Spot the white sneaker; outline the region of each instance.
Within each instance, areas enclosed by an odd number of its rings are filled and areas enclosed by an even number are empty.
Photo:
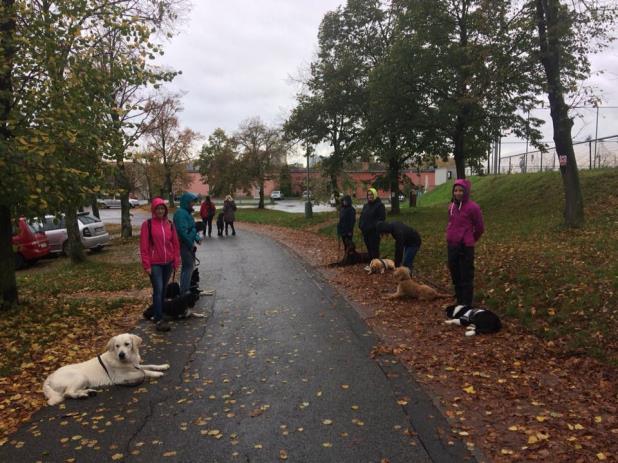
[[[364,270],[368,272],[371,270],[371,267],[368,265],[364,267]]]

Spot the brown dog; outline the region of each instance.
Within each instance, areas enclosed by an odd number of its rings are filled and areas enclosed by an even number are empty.
[[[410,270],[406,267],[397,267],[393,273],[394,279],[398,282],[397,291],[384,297],[387,299],[392,299],[406,297],[416,298],[420,300],[425,300],[429,301],[437,298],[446,297],[452,297],[449,295],[439,293],[428,285],[420,284],[412,280],[410,274]]]
[[[395,270],[395,262],[390,259],[372,259],[370,263],[368,272],[369,274],[376,273],[383,273],[387,270]]]

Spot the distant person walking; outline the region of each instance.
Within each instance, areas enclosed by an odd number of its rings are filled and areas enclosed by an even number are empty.
[[[200,210],[200,215],[202,219],[204,226],[204,234],[211,238],[212,232],[212,222],[214,217],[216,213],[216,208],[215,204],[211,200],[211,196],[207,195],[201,205]]]
[[[473,301],[474,262],[475,246],[484,231],[482,212],[478,204],[470,199],[471,183],[465,179],[457,179],[454,184],[452,192],[452,199],[448,209],[449,215],[446,231],[448,258],[448,265],[456,294],[457,304],[471,306]]]
[[[190,291],[190,287],[191,277],[195,263],[194,252],[195,243],[200,244],[202,239],[197,232],[195,222],[192,215],[194,203],[198,199],[196,195],[187,191],[180,197],[180,205],[173,217],[174,222],[180,243],[180,253],[182,264],[180,280],[180,290],[182,295]]]
[[[225,235],[228,236],[228,226],[230,226],[232,230],[232,235],[235,236],[236,234],[234,226],[235,216],[235,211],[238,209],[231,195],[227,195],[224,201],[223,209],[225,228]]]
[[[391,222],[378,222],[376,229],[381,236],[389,234],[395,239],[395,267],[406,266],[412,273],[414,259],[421,246],[421,238],[419,233],[413,228],[401,222],[395,221]]]
[[[339,214],[339,221],[337,225],[337,234],[342,240],[344,247],[344,256],[347,255],[347,251],[353,242],[353,233],[356,220],[356,212],[352,204],[352,198],[348,195],[344,195],[341,201],[341,208]]]
[[[169,331],[170,327],[163,319],[163,306],[167,285],[173,271],[178,269],[180,262],[180,248],[177,234],[174,226],[168,218],[168,210],[163,199],[158,197],[153,199],[151,208],[153,217],[142,223],[140,235],[140,250],[142,266],[150,278],[153,291],[153,301],[154,319],[157,331]]]
[[[363,235],[363,237],[370,259],[380,258],[380,236],[376,229],[377,223],[386,219],[386,212],[385,207],[378,196],[376,189],[370,187],[367,192],[367,202],[363,207],[359,220],[359,227]]]

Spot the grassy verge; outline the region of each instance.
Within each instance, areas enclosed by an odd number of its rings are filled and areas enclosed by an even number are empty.
[[[618,183],[618,169],[580,172],[586,212],[586,224],[582,229],[570,230],[562,227],[563,191],[559,172],[473,178],[472,198],[483,208],[486,231],[477,248],[475,288],[477,302],[519,323],[564,353],[588,355],[613,365],[618,365],[618,323],[616,309],[618,302],[618,194],[615,188]],[[389,219],[402,221],[416,228],[423,236],[423,245],[414,265],[420,273],[445,288],[452,287],[446,266],[445,227],[452,183],[448,183],[422,197],[419,208],[403,207],[401,215]],[[271,215],[253,210],[254,222],[299,228],[309,227],[308,222],[293,218],[273,220]],[[393,239],[382,240],[381,253],[386,256],[394,256]],[[335,225],[328,223],[319,232],[335,237]],[[359,244],[362,240],[357,231],[354,238]]]
[[[337,216],[335,212],[314,213],[312,219],[305,219],[304,214],[282,212],[268,209],[261,210],[259,209],[238,209],[236,213],[236,219],[240,221],[259,224],[266,224],[284,227],[299,229],[317,225],[326,222],[336,219]]]
[[[61,340],[80,338],[80,329],[89,330],[101,320],[122,316],[129,306],[143,303],[137,291],[150,285],[141,268],[137,254],[137,239],[124,240],[116,240],[111,247],[98,254],[90,254],[86,262],[75,266],[66,258],[60,257],[42,261],[29,269],[19,272],[17,277],[20,296],[20,306],[3,313],[0,324],[0,377],[14,374],[25,365],[41,361],[46,347],[57,343]]]

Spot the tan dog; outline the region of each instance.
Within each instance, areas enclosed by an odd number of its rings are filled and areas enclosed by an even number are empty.
[[[399,267],[394,270],[393,277],[398,283],[397,291],[384,297],[387,299],[392,299],[406,297],[416,298],[420,300],[431,300],[442,297],[452,297],[449,295],[439,293],[428,285],[420,284],[412,280],[410,274],[410,270],[406,267]]]
[[[395,262],[390,259],[372,259],[369,265],[368,274],[379,273],[383,274],[387,270],[395,270]]]
[[[157,365],[142,365],[139,349],[143,339],[135,335],[126,333],[115,336],[108,341],[106,352],[85,362],[63,366],[50,375],[44,382],[43,390],[50,406],[63,402],[65,398],[85,398],[96,394],[95,387],[114,385],[132,385],[141,383],[146,377],[157,378],[163,375],[162,371],[169,369],[169,364]]]

